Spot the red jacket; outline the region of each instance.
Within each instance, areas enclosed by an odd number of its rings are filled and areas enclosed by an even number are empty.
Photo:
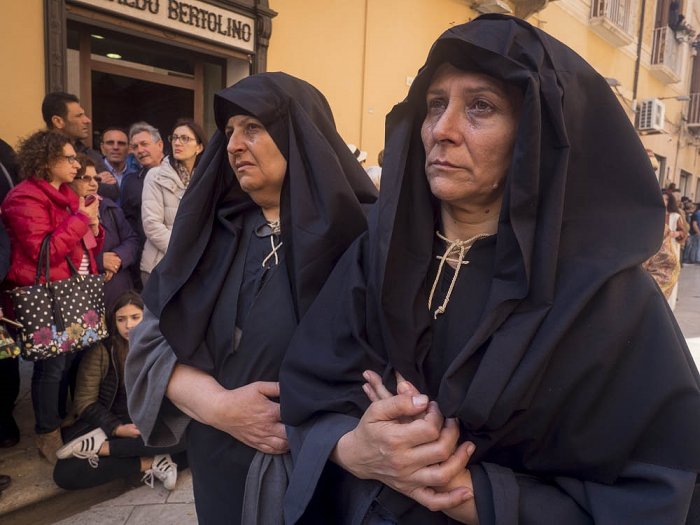
[[[85,214],[78,212],[79,204],[78,196],[65,183],[57,190],[48,182],[40,179],[30,178],[13,188],[2,203],[2,217],[11,240],[11,263],[7,278],[12,284],[19,286],[34,284],[39,253],[42,242],[46,235],[52,232],[50,247],[50,280],[55,281],[71,277],[71,270],[66,260],[67,255],[78,269],[86,249],[82,238],[90,231],[89,219]],[[102,227],[96,239],[98,244],[87,251],[89,257],[91,273],[98,273],[95,256],[100,252],[104,238]]]

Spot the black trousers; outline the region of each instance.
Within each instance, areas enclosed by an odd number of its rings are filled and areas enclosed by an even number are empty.
[[[0,426],[4,420],[11,418],[20,387],[19,359],[15,358],[13,359],[4,359],[0,360]]]
[[[100,456],[97,468],[93,468],[86,459],[71,458],[58,461],[54,469],[53,475],[55,483],[60,487],[67,490],[83,489],[97,486],[118,479],[125,479],[137,476],[140,472],[140,457],[150,457],[160,454],[170,454],[180,470],[187,466],[187,460],[184,443],[169,447],[149,447],[145,445],[142,439],[138,438],[113,438],[109,440],[110,450],[110,456]]]
[[[98,468],[92,468],[87,460],[72,458],[58,461],[54,469],[53,477],[56,485],[66,490],[74,490],[90,488],[119,479],[127,479],[137,477],[140,473],[140,461],[138,457],[131,457],[125,458],[108,456],[99,458]],[[178,465],[178,471],[187,467],[186,452],[172,454],[173,461]]]
[[[0,360],[0,440],[3,440],[14,437],[18,439],[19,435],[16,423],[13,417],[13,412],[20,387],[19,358],[9,359]]]

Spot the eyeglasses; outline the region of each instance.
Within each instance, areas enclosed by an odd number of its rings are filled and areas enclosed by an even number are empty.
[[[169,142],[174,143],[178,140],[181,144],[186,145],[191,141],[196,141],[196,139],[192,137],[184,135],[172,135],[168,137]]]
[[[125,147],[127,146],[127,142],[123,141],[110,140],[102,142],[106,145],[112,147],[116,145],[120,146],[121,147]]]
[[[78,161],[77,156],[73,155],[63,155],[63,156],[70,164],[77,163],[78,163]]]
[[[89,183],[93,181],[94,181],[98,184],[102,182],[102,178],[99,176],[95,176],[83,175],[81,176],[77,176],[73,179],[76,180],[81,181]]]

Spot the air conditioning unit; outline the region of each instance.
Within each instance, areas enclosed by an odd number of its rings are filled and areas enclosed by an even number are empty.
[[[662,101],[654,98],[638,101],[636,111],[635,124],[637,131],[648,133],[660,133],[664,132],[665,111],[665,107]]]

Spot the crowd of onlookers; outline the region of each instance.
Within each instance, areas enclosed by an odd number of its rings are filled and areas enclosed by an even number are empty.
[[[202,128],[191,119],[177,119],[165,143],[160,131],[146,122],[136,122],[127,129],[108,125],[100,136],[98,150],[87,146],[91,122],[76,96],[62,92],[48,93],[42,104],[42,115],[47,127],[21,140],[16,150],[0,139],[0,188],[2,249],[0,275],[3,291],[34,284],[40,246],[45,237],[50,236],[50,281],[65,279],[73,272],[104,275],[104,301],[110,337],[81,352],[67,352],[34,362],[31,391],[35,418],[36,441],[39,454],[54,465],[54,480],[64,488],[82,488],[141,471],[151,486],[154,475],[169,488],[174,487],[178,464],[186,463],[181,446],[158,449],[145,446],[138,429],[129,419],[124,386],[124,369],[130,329],[140,322],[144,306],[139,294],[167,249],[177,209],[208,141]],[[10,447],[19,443],[19,429],[12,414],[20,386],[18,358],[0,359],[0,447]],[[378,188],[382,167],[374,165],[366,170]],[[364,163],[368,154],[350,143],[348,147],[360,163]],[[2,304],[9,319],[12,315],[12,306],[5,296]],[[0,492],[11,483],[8,476],[0,475]]]
[[[70,277],[73,272],[104,275],[104,298],[110,337],[83,352],[65,353],[34,362],[31,388],[38,452],[55,466],[53,479],[64,488],[82,488],[141,471],[150,484],[155,476],[171,489],[177,476],[177,464],[185,464],[184,447],[147,448],[128,414],[124,384],[124,370],[130,329],[140,322],[145,307],[139,295],[153,270],[167,250],[178,206],[208,142],[203,129],[191,119],[178,119],[167,138],[168,150],[159,130],[145,122],[136,122],[128,129],[108,127],[100,134],[99,151],[86,146],[91,122],[75,95],[59,92],[47,94],[41,108],[46,127],[19,142],[17,152],[0,140],[0,200],[2,204],[0,273],[5,291],[35,283],[38,253],[43,239],[49,235],[51,281]],[[671,186],[663,191],[667,211],[663,247],[646,264],[673,308],[677,299],[678,277],[682,264],[700,264],[700,206]],[[0,359],[0,447],[10,447],[19,443],[19,430],[12,413],[19,390],[18,359]],[[366,170],[378,188],[381,174],[382,152],[377,165]],[[366,162],[367,153],[351,144],[347,145],[360,163]],[[10,482],[9,477],[0,475],[0,493]],[[11,316],[11,305],[4,300],[5,313]]]
[[[686,196],[681,196],[681,192],[676,188],[674,183],[663,190],[662,195],[666,209],[663,240],[662,245],[657,253],[644,263],[644,267],[653,276],[673,310],[677,304],[680,270],[684,264],[695,264],[700,263],[700,226],[699,222],[700,216],[699,206]]]
[[[38,453],[54,465],[54,481],[64,488],[82,488],[140,471],[152,486],[154,476],[172,490],[177,476],[177,463],[185,463],[181,447],[158,449],[145,446],[137,427],[129,420],[123,376],[130,329],[140,322],[144,306],[139,294],[153,269],[165,253],[178,206],[207,142],[203,129],[191,119],[178,119],[168,137],[168,155],[159,130],[145,122],[136,122],[128,129],[108,126],[101,134],[98,151],[87,146],[91,121],[73,94],[57,92],[46,95],[41,110],[46,127],[21,140],[16,151],[3,141],[0,148],[0,201],[2,205],[2,278],[4,291],[36,283],[39,249],[48,236],[50,278],[42,273],[39,281],[67,279],[74,275],[102,274],[104,278],[104,302],[110,337],[79,352],[63,352],[34,362],[31,389]],[[19,390],[18,358],[0,359],[0,447],[11,447],[19,442],[19,429],[12,413]],[[12,305],[3,294],[5,314],[12,318]],[[11,483],[7,476],[0,476],[0,491]]]

